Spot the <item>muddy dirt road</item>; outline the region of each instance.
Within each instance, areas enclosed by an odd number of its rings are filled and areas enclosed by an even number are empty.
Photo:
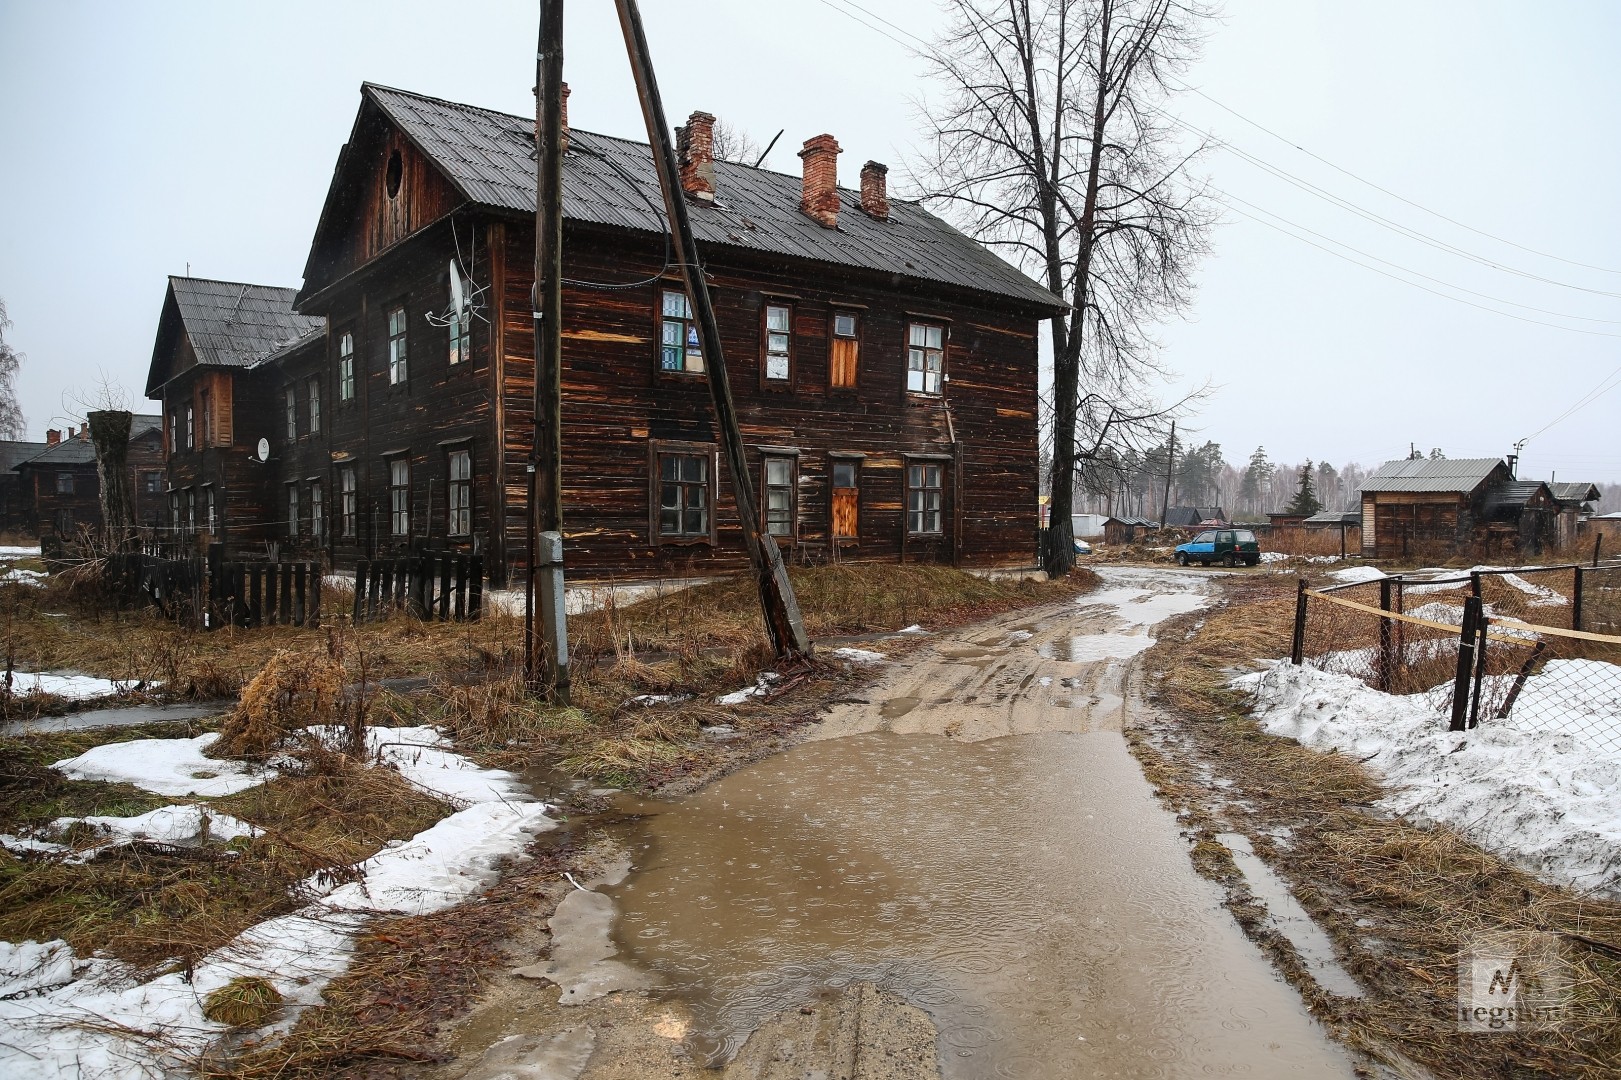
[[[1194,572],[1106,570],[1104,588],[1079,601],[1008,616],[941,639],[894,666],[857,701],[836,705],[804,744],[725,778],[680,802],[639,804],[646,817],[625,843],[631,867],[571,906],[587,914],[582,927],[565,918],[552,949],[587,956],[583,971],[553,973],[574,1008],[539,1008],[532,986],[497,996],[462,1036],[468,1055],[506,1036],[471,1076],[624,1078],[697,1074],[706,1064],[727,1077],[1017,1077],[1352,1076],[1351,1066],[1220,905],[1219,890],[1195,874],[1173,818],[1159,806],[1120,735],[1122,718],[1143,707],[1133,657],[1149,646],[1156,623],[1206,603],[1205,578]],[[538,1069],[546,1053],[563,1063]]]

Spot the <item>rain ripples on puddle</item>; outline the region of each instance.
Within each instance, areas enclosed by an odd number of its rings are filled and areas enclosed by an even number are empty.
[[[619,956],[650,971],[662,990],[689,1002],[696,1022],[688,1046],[700,1062],[727,1060],[764,1018],[812,999],[821,990],[869,980],[927,1011],[941,1030],[940,1063],[946,1077],[1351,1076],[1348,1066],[1222,909],[1216,888],[1194,875],[1171,817],[1158,806],[1118,735],[1107,733],[1035,735],[965,744],[934,736],[878,733],[804,745],[743,770],[676,804],[649,804],[633,876],[617,888]]]

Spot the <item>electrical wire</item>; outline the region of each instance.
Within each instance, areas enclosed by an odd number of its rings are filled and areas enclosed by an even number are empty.
[[[1533,434],[1525,437],[1524,443],[1538,437],[1556,425],[1592,403],[1621,384],[1621,366],[1614,371],[1574,404]]]
[[[1621,275],[1621,271],[1562,257],[1527,246],[1467,224],[1406,197],[1341,166],[1248,117],[1197,88],[1179,83],[1176,88],[1196,95],[1279,141],[1325,165],[1379,192],[1460,228],[1522,251],[1565,264],[1606,274]]]

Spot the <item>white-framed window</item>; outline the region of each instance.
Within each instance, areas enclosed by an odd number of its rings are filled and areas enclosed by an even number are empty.
[[[787,383],[791,378],[792,308],[786,304],[769,303],[765,306],[764,319],[764,331],[765,345],[763,361],[763,375],[766,382]]]
[[[346,331],[339,336],[338,351],[338,377],[340,402],[354,401],[356,391],[355,384],[355,371],[354,340],[352,332]]]
[[[290,441],[297,439],[297,396],[295,387],[290,386],[285,388],[284,395],[286,437]]]
[[[797,501],[795,483],[796,459],[785,455],[768,455],[763,458],[764,530],[773,537],[792,538],[796,536]]]
[[[291,482],[286,485],[287,529],[287,536],[296,539],[300,534],[300,500],[297,482]]]
[[[389,369],[390,385],[399,385],[405,383],[408,375],[407,358],[407,316],[403,306],[389,310],[387,317]]]
[[[215,492],[213,485],[206,485],[203,489],[203,502],[205,529],[210,535],[218,533],[217,526]]]
[[[189,405],[186,408],[186,449],[190,450],[195,448],[195,412],[193,407]]]
[[[455,365],[468,361],[471,357],[471,337],[468,317],[466,313],[451,317],[449,325],[448,361],[450,365]]]
[[[468,536],[471,532],[472,475],[471,452],[469,448],[452,449],[448,454],[447,533],[452,536]]]
[[[907,528],[909,533],[915,535],[941,534],[942,530],[942,465],[928,463],[909,463],[907,467]]]
[[[341,468],[339,472],[340,490],[340,535],[346,539],[354,539],[357,533],[358,499],[355,466],[349,465]]]
[[[664,288],[661,292],[661,345],[660,362],[661,370],[668,372],[701,374],[705,370],[701,344],[686,293]]]
[[[311,481],[309,487],[309,503],[311,534],[313,540],[318,544],[324,540],[324,509],[323,486],[320,481]]]
[[[322,421],[321,408],[321,386],[318,378],[310,378],[307,384],[307,396],[309,416],[309,430],[312,435],[320,433]]]
[[[391,535],[404,538],[410,534],[410,468],[409,461],[405,456],[388,459],[389,480]]]
[[[938,396],[942,393],[944,366],[944,328],[937,324],[915,322],[909,324],[908,349],[907,390],[912,393]]]

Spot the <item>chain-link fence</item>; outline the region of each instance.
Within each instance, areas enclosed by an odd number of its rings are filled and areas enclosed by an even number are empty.
[[[1425,701],[1455,729],[1500,722],[1530,733],[1564,733],[1595,749],[1621,750],[1621,635],[1597,631],[1615,629],[1621,600],[1621,566],[1500,569],[1424,579],[1389,578],[1311,591],[1301,584],[1293,645],[1294,662],[1356,678],[1376,690]]]

